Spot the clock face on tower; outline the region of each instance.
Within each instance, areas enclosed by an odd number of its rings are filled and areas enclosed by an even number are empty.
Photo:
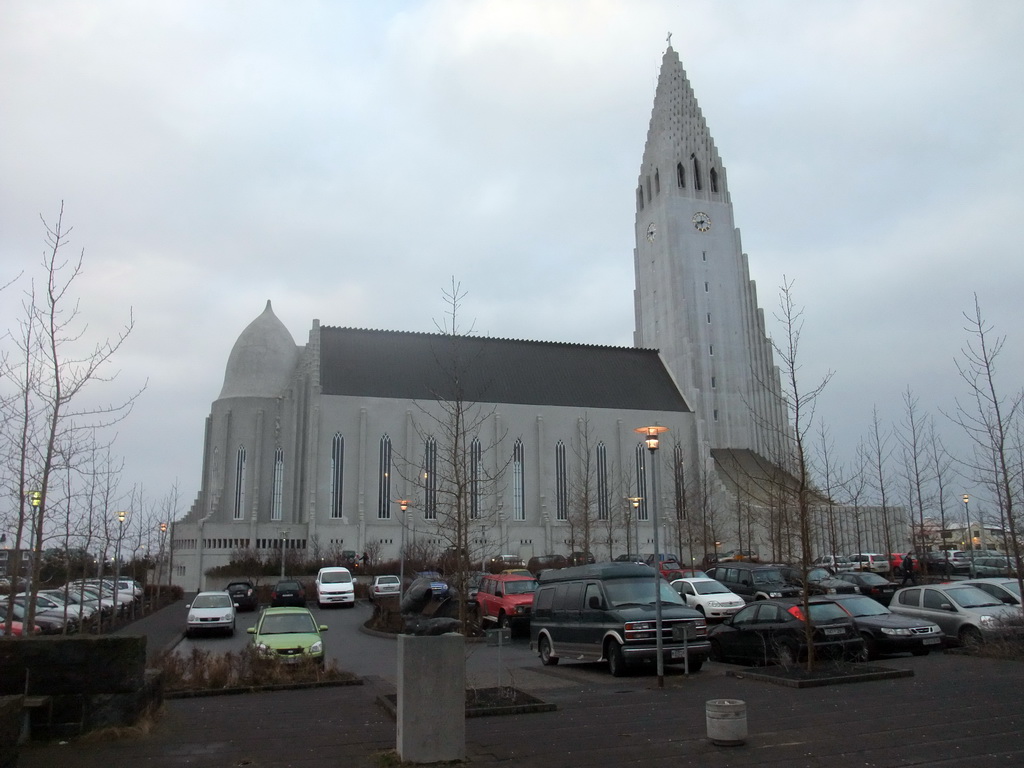
[[[709,215],[703,212],[698,212],[692,217],[692,221],[696,229],[701,232],[707,232],[711,227],[711,219]]]
[[[655,225],[652,221],[648,227],[646,233],[646,237],[649,242],[653,242],[655,239],[657,234],[657,230]]]

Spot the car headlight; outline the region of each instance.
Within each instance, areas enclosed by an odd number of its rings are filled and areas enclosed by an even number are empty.
[[[988,627],[992,627],[998,624],[998,620],[996,617],[988,615],[984,615],[980,617],[979,622],[982,626]]]
[[[190,623],[194,623],[197,621],[197,617],[193,614],[191,612],[188,616],[187,621]]]
[[[836,594],[838,590],[834,587],[827,587],[825,590],[826,594]]]
[[[769,597],[774,598],[781,598],[783,593],[779,592],[771,591],[773,592],[769,592]]]
[[[912,634],[910,630],[906,628],[886,628],[882,627],[881,630],[883,634],[889,635],[906,636]]]
[[[273,655],[273,650],[266,644],[261,642],[256,645],[256,649],[259,654],[264,656]]]
[[[316,641],[310,646],[309,653],[312,655],[317,655],[323,652],[323,641]]]

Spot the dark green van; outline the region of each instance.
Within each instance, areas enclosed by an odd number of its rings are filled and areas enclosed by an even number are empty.
[[[531,628],[531,648],[537,650],[544,665],[557,664],[560,658],[582,661],[606,661],[613,676],[625,675],[630,666],[656,661],[655,570],[647,565],[623,562],[610,562],[546,571],[541,574],[534,600]],[[658,585],[661,590],[663,659],[665,664],[687,664],[689,671],[698,671],[709,654],[706,622],[701,614],[687,607],[680,596],[664,580],[658,579]]]

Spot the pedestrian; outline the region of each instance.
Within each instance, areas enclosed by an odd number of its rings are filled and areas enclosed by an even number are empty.
[[[914,571],[914,562],[911,551],[904,555],[902,562],[903,578],[901,585],[902,586],[906,585],[907,580],[909,579],[913,585],[916,585],[916,575]]]

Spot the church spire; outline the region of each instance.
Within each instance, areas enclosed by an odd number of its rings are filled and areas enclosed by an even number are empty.
[[[642,163],[637,195],[638,208],[649,203],[663,184],[671,184],[679,194],[695,199],[729,202],[725,170],[705,120],[677,53],[672,47],[669,33],[668,46],[663,56]]]

